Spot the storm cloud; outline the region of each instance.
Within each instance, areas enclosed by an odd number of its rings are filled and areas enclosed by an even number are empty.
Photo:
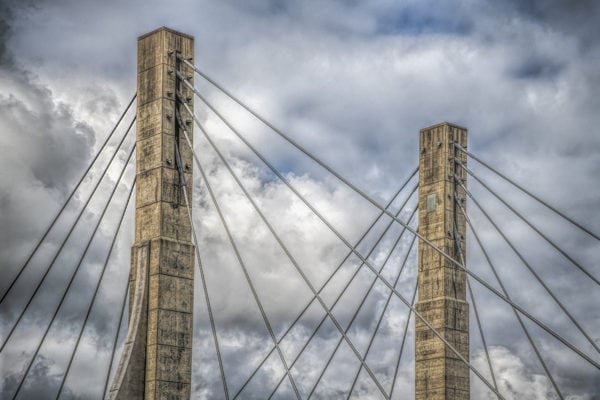
[[[0,251],[2,261],[0,291],[5,290],[99,148],[135,90],[136,37],[164,25],[196,36],[196,64],[325,162],[382,203],[386,203],[417,164],[418,130],[447,120],[469,128],[469,149],[594,231],[600,231],[598,176],[600,169],[600,50],[599,5],[593,1],[360,1],[154,1],[64,1],[4,2],[0,7]],[[236,392],[272,344],[199,173],[195,171],[194,214],[230,390]],[[195,110],[312,282],[319,288],[349,250],[198,101]],[[282,334],[312,294],[197,129],[196,148],[240,248],[277,335]],[[379,212],[197,76],[196,84],[350,242],[356,241]],[[133,177],[129,170],[66,301],[18,398],[53,398],[56,393]],[[16,332],[0,357],[1,397],[11,397],[79,258],[131,146],[128,140],[98,193]],[[469,186],[536,271],[599,345],[600,333],[599,288],[471,179]],[[99,398],[104,382],[129,263],[133,216],[131,205],[62,398]],[[509,307],[472,281],[500,392],[508,398],[558,398]],[[598,360],[598,355],[471,202],[468,210],[513,300]],[[595,276],[600,276],[598,243],[518,192],[473,162],[472,168]],[[103,155],[99,162],[0,310],[0,334],[5,337],[94,184],[109,156]],[[572,399],[594,399],[600,394],[600,373],[533,324],[526,322],[563,394]],[[222,389],[200,282],[196,286],[193,398],[220,398]],[[408,313],[400,301],[393,298],[367,361],[389,391]],[[293,370],[302,394],[307,395],[339,338],[333,323],[327,320]],[[338,398],[350,385],[359,365],[349,348],[343,344],[315,394],[315,398]],[[363,353],[389,292],[378,282],[348,334]],[[344,327],[348,322],[374,277],[362,270],[333,312]],[[244,391],[244,398],[266,398],[284,372],[275,354]],[[324,315],[316,303],[281,345],[291,360]],[[413,396],[414,337],[410,330],[393,396],[401,399]],[[360,262],[351,256],[322,295],[330,306]],[[468,266],[498,287],[473,236],[469,233]],[[471,317],[471,362],[490,377],[473,313]],[[416,277],[416,254],[412,252],[398,287],[403,296],[411,297]],[[394,280],[411,240],[407,234],[382,273]],[[379,268],[401,227],[394,226],[368,260]],[[363,370],[353,397],[380,399],[377,389]],[[472,374],[473,398],[495,398],[490,391]],[[277,398],[294,398],[289,383],[284,380]],[[376,238],[374,232],[358,249],[365,255]],[[381,233],[389,220],[382,220],[375,229]],[[110,141],[107,154],[115,150],[116,140]],[[407,219],[414,203],[400,217]]]

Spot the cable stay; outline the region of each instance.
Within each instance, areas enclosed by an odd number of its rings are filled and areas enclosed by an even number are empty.
[[[506,302],[515,306],[521,313],[560,341],[585,360],[599,369],[600,365],[580,350],[550,328],[534,317],[524,309],[508,299],[472,271],[467,269],[460,263],[420,234],[406,223],[381,206],[374,200],[367,197],[369,200],[387,215],[418,237],[421,241],[429,246],[435,251],[455,265],[462,269],[490,291]],[[242,136],[198,91],[186,81],[183,82],[192,89],[198,98],[221,119],[226,126],[244,143],[248,146],[257,157],[287,186],[308,206],[314,214],[318,216],[329,229],[347,246],[351,249],[351,244],[303,197],[275,167]],[[377,273],[374,267],[368,262],[355,250],[353,250],[360,260],[364,260],[368,268],[379,277],[380,280],[390,289],[409,307],[410,303],[398,292],[393,287],[389,281]],[[438,331],[433,332],[464,362],[473,370],[469,363],[443,338],[442,338]],[[415,309],[415,315],[420,319],[431,329],[433,328]],[[486,382],[486,384],[496,393],[490,383],[477,372],[476,375]],[[198,125],[197,118],[192,114],[192,115]]]
[[[195,250],[198,268],[201,278],[205,302],[207,307],[213,340],[218,361],[225,399],[229,400],[230,397],[223,364],[214,316],[211,304],[203,266],[199,250],[199,243],[196,232],[189,203],[190,199],[185,182],[185,176],[183,173],[180,160],[177,160],[181,186],[183,189],[187,212],[191,227]],[[181,117],[178,110],[176,110],[176,117],[179,125],[183,132],[187,144],[192,151],[194,159],[198,165],[199,163],[188,135],[185,127],[181,120]],[[177,151],[178,156],[179,158],[179,151]]]
[[[360,354],[337,320],[333,315],[312,284],[308,279],[293,256],[289,251],[270,223],[264,215],[252,197],[231,168],[226,160],[207,134],[203,126],[197,123],[205,137],[209,142],[241,189],[272,234],[284,252],[290,260],[305,282],[321,304],[324,309],[349,346],[371,376],[383,395],[386,397],[385,390],[377,380],[373,373],[360,356]],[[191,114],[189,107],[184,103],[187,111]],[[185,128],[183,133],[186,133]]]
[[[26,312],[55,263],[72,234],[79,221],[86,210],[92,198],[96,192],[108,170],[123,144],[135,121],[135,117],[134,117],[127,130],[123,136],[118,146],[97,182],[80,211],[77,217],[66,236],[57,250],[42,277],[37,284],[35,289],[29,298],[24,308],[9,332],[7,336],[3,339],[3,343],[0,347],[0,353],[5,349],[6,344],[12,335],[14,331]]]
[[[308,395],[307,399],[311,398],[343,340],[343,336],[341,336],[337,343],[333,352],[326,363],[319,376]],[[350,321],[343,333],[347,334],[371,292],[376,279],[372,281],[372,282],[369,288],[365,293],[359,303],[359,307],[355,311],[352,316]],[[296,356],[292,364],[292,365],[296,363],[314,338],[326,320],[327,314],[321,320],[301,349]],[[333,310],[346,292],[352,282],[362,268],[363,264],[361,264],[356,270],[352,277],[339,294],[332,305],[330,310]],[[392,246],[380,268],[379,272],[383,271],[392,254],[396,249],[398,244],[404,233],[402,230]],[[365,258],[368,258],[377,247],[378,243],[377,243]],[[362,369],[366,361],[366,356],[361,358],[365,361],[360,364]],[[275,394],[276,388],[271,394],[270,398]],[[277,387],[281,384],[281,380],[280,380]],[[380,239],[386,234],[384,232]],[[387,392],[384,393],[387,397]],[[401,267],[400,274],[402,269]]]
[[[385,209],[375,200],[353,184],[332,168],[319,159],[310,152],[268,121],[253,110],[240,100],[199,70],[199,69],[188,61],[182,59],[187,65],[194,69],[197,73],[216,87],[260,121],[301,152],[307,156],[347,186],[373,205],[381,210]],[[185,85],[197,95],[204,103],[208,105],[207,101],[197,90],[194,86],[193,86],[178,73],[178,75]]]
[[[519,313],[517,308],[511,305],[512,310],[536,356],[556,392],[561,400],[564,398],[557,384],[544,360],[529,331],[523,321]],[[507,299],[511,299],[490,257],[465,210],[459,201],[455,204],[457,204],[467,223],[467,225],[475,238],[479,248],[482,252],[496,280],[500,287],[503,294]]]
[[[245,143],[286,186],[295,193],[298,197],[347,247],[352,248],[352,246],[290,183],[287,179],[226,120],[221,115],[189,82],[183,81],[187,86],[192,88],[199,99],[216,114],[236,136]],[[416,316],[423,321],[426,326],[464,363],[495,393],[499,395],[492,386],[454,347],[415,309],[406,298],[399,293],[385,277],[381,276],[373,266],[358,252],[354,250],[354,254],[375,274],[389,289],[394,291],[395,295],[407,306],[412,309]],[[501,297],[504,298],[501,294],[472,272],[466,269],[457,261],[440,249],[409,226],[384,208],[377,202],[351,185],[355,190],[360,193],[373,204],[418,237],[422,241],[430,246],[436,251],[477,279],[484,285]],[[583,356],[591,362],[597,365],[594,361],[579,351]],[[198,124],[197,118],[192,112],[191,115]]]
[[[540,321],[534,317],[524,309],[508,299],[473,272],[469,270],[465,269],[463,265],[418,233],[409,227],[409,231],[418,236],[421,241],[429,246],[452,263],[462,269],[498,297],[517,308],[520,312],[577,354],[595,367],[600,369],[600,365],[580,350]],[[302,195],[292,188],[284,177],[259,153],[254,148],[228,121],[224,119],[204,97],[187,82],[185,82],[187,86],[191,88],[200,100],[204,102],[228,127],[241,140],[293,191],[302,199]],[[375,201],[367,196],[356,188],[357,193],[362,193],[363,196],[403,226],[406,226],[406,223],[393,216]],[[350,246],[348,242],[339,235],[331,225],[326,223],[343,242]],[[398,292],[394,292],[407,306],[411,306]],[[391,289],[391,285],[384,277],[379,278]],[[486,384],[498,395],[490,383],[485,380]],[[375,273],[377,272],[367,262],[367,266]],[[423,319],[418,312],[414,313],[421,319]],[[308,206],[319,216],[312,206]],[[432,328],[426,321],[425,323],[431,330]],[[483,380],[482,376],[475,374]],[[452,347],[446,342],[446,346]],[[350,186],[355,187],[348,183],[346,183]]]
[[[421,241],[455,265],[463,269],[469,275],[497,296],[514,307],[525,316],[539,326],[596,368],[600,368],[600,365],[580,350],[522,308],[504,296],[473,272],[467,269],[459,262],[411,228],[407,227],[411,233],[415,234]],[[406,222],[402,221],[392,215],[376,201],[343,177],[308,151],[275,127],[239,100],[227,92],[186,60],[183,61],[190,66],[204,78],[221,90],[280,136],[317,163],[365,199],[403,226],[407,226]],[[228,127],[243,142],[293,191],[302,199],[301,195],[291,187],[285,178],[279,173],[274,168],[263,156],[254,149],[246,139],[235,130],[190,83],[184,80],[184,84],[190,88]],[[490,383],[486,380],[449,344],[438,333],[433,332],[444,342],[446,346],[459,356],[482,381],[499,396]],[[349,247],[351,246],[328,222],[323,219],[317,211],[304,200],[303,200],[315,214],[321,218],[332,231]],[[406,299],[393,289],[392,285],[383,277],[379,277],[407,306],[412,307]],[[415,309],[415,315],[423,321],[434,332],[433,328]],[[369,262],[365,262],[372,272],[377,273]],[[361,258],[360,254],[354,253]]]
[[[456,163],[478,182],[488,191],[501,202],[511,211],[516,215],[562,255],[595,283],[600,286],[600,281],[596,278],[579,263],[575,260],[544,234],[534,225],[513,207],[509,204],[486,184],[461,162],[455,158]],[[596,350],[600,352],[600,349]]]
[[[109,250],[106,257],[99,277],[96,285],[82,325],[81,326],[77,339],[69,360],[67,367],[65,371],[57,394],[54,400],[58,400],[62,392],[70,371],[75,355],[77,351],[86,326],[97,298],[98,292],[114,248],[123,220],[131,199],[135,184],[135,176],[130,189],[130,190],[114,234],[111,243]]]
[[[111,203],[115,193],[133,155],[135,148],[135,144],[132,148],[126,161],[106,203],[100,216],[88,241],[84,251],[81,256],[76,267],[71,275],[70,279],[67,286],[64,291],[52,317],[49,324],[47,326],[43,335],[26,368],[25,372],[22,376],[12,399],[16,399],[29,373],[50,330],[53,325],[67,295],[89,250],[95,236],[108,208]]]
[[[185,63],[196,71],[200,75],[253,115],[280,136],[317,163],[368,201],[391,217],[404,227],[408,224],[393,216],[390,212],[385,210],[378,202],[359,189],[330,167],[317,158],[310,152],[301,146],[258,114],[203,73],[196,67],[188,61],[184,60]],[[457,266],[463,269],[480,283],[506,301],[508,300],[496,290],[479,278],[471,271],[466,269],[459,262],[432,243],[413,229],[408,227],[409,231],[418,236],[420,240],[429,246],[441,255]],[[185,85],[192,90],[200,100],[208,106],[228,127],[237,136],[248,146],[253,149],[246,139],[241,136],[214,108],[190,83],[184,80]],[[567,346],[596,367],[600,369],[600,365],[569,343]],[[566,340],[554,332],[550,330],[544,325],[542,328],[547,331],[566,344]],[[529,318],[530,313],[522,313]],[[258,156],[265,162],[264,157]]]
[[[327,315],[324,315],[316,327],[313,332],[305,342],[303,346],[297,354],[292,364],[293,365],[299,360],[301,356],[308,347],[320,329],[327,319]],[[364,264],[361,264],[354,272],[349,281],[345,285],[334,301],[331,307],[332,311],[334,309],[358,274]],[[401,232],[399,236],[397,237],[396,242],[391,248],[386,259],[382,265],[380,271],[384,268],[390,256],[396,248],[398,243],[404,232]],[[366,257],[367,259],[377,247],[382,238],[386,235],[383,233],[380,237],[377,242],[372,248]],[[350,326],[358,314],[359,310],[358,308],[353,315],[349,326],[347,327],[346,332],[350,329]],[[370,288],[360,301],[361,308],[370,292]],[[317,381],[313,386],[313,392],[325,371],[324,369]],[[336,347],[336,351],[341,344],[343,337],[341,337]],[[331,361],[330,359],[327,363],[328,365]],[[275,394],[272,392],[271,396]],[[362,358],[366,360],[366,357]],[[280,379],[279,386],[281,383]],[[312,395],[312,390],[310,396]]]
[[[366,360],[368,356],[372,346],[375,338],[379,330],[385,314],[391,301],[393,294],[394,293],[390,292],[386,300],[385,304],[379,317],[375,328],[369,340],[367,348],[364,355],[364,359]],[[401,265],[399,272],[393,284],[395,288],[397,287],[400,277],[404,269],[408,259],[413,249],[416,238],[414,235],[404,258]],[[362,365],[360,365],[358,370],[354,377],[352,384],[348,393],[345,400],[349,400],[353,393],[354,389],[359,377],[362,370]],[[370,289],[371,289],[376,281],[376,278],[372,282]],[[354,316],[353,319],[349,325],[348,328],[350,327],[354,319]],[[358,316],[358,312],[354,314]],[[389,396],[391,399],[391,392]]]
[[[556,296],[530,264],[518,250],[488,213],[466,188],[459,179],[455,175],[455,181],[462,187],[465,192],[496,230],[517,256],[538,282],[556,303],[579,331],[587,340],[597,352],[600,352],[600,348],[596,345],[594,341],[562,303]]]
[[[348,259],[371,231],[375,225],[384,214],[380,213],[354,245],[351,251],[350,250],[322,285],[318,292],[319,294],[322,292]],[[274,346],[257,366],[241,387],[235,394],[234,399],[238,397],[255,375],[259,371],[275,349]],[[306,305],[300,313],[290,325],[278,341],[279,344],[285,338],[306,312],[317,297],[313,297]],[[342,291],[334,302],[331,308],[333,309],[347,288],[353,281],[360,270],[359,266],[354,272]],[[305,343],[303,350],[310,343],[320,327],[327,320],[327,314],[322,319],[320,323]],[[379,244],[387,232],[387,228],[379,237],[369,252],[369,256]],[[387,204],[386,208],[389,208],[401,191],[398,191]],[[398,214],[403,210],[410,195],[399,209]],[[402,188],[412,179],[413,173],[405,183]],[[416,192],[416,185],[411,193]],[[300,353],[304,352],[301,349]]]
[[[203,133],[230,173],[251,203],[280,246],[292,263],[296,268],[317,299],[325,310],[336,326],[341,327],[315,289],[299,266],[297,262],[275,231],[271,224],[266,218],[254,200],[250,195],[245,187],[241,182],[225,159],[222,154],[214,144],[201,125],[200,129]],[[342,332],[343,337],[345,338],[351,348],[355,349],[355,347],[347,336]],[[202,167],[198,161],[198,168],[202,170]],[[187,136],[185,128],[183,133]],[[198,160],[196,155],[195,160]]]
[[[201,168],[200,172],[206,187],[228,237],[230,243],[233,249],[239,264],[245,277],[254,299],[258,307],[264,323],[272,340],[275,345],[282,364],[285,370],[296,397],[299,400],[301,399],[301,397],[294,379],[292,376],[289,368],[282,351],[278,344],[271,325],[265,312],[264,308],[249,274],[244,261],[240,253],[235,240],[232,235],[229,227],[222,213],[222,211],[204,172]],[[187,106],[185,102],[182,105]]]
[[[473,309],[478,329],[486,357],[486,359],[490,372],[493,384],[496,390],[498,390],[497,382],[488,349],[479,314],[470,282],[470,279],[467,275],[466,284]],[[460,257],[461,262],[466,266],[465,253],[462,248],[461,243],[459,239],[460,235],[459,233],[455,213],[453,222],[454,238],[455,245]],[[458,201],[458,197],[455,190],[454,197],[455,201]]]
[[[557,209],[517,183],[470,152],[465,148],[456,143],[455,146],[470,157],[488,169],[523,192],[566,220],[573,225],[597,240],[600,240],[600,235],[599,235],[584,227],[584,226]]]
[[[365,294],[361,300],[358,307],[353,314],[350,321],[347,326],[345,332],[347,334],[358,316],[368,297],[378,279],[374,278]],[[311,398],[315,392],[317,387],[327,370],[339,348],[342,342],[341,338],[337,343],[332,354],[331,354],[309,394],[307,399]],[[387,264],[391,256],[395,250],[405,230],[400,235],[388,253],[379,271],[380,274]],[[403,271],[406,261],[414,243],[414,236],[410,246],[410,247],[397,275],[394,284],[395,288]],[[379,320],[380,323],[387,307],[387,302]],[[365,366],[361,363],[359,367],[359,372]],[[366,361],[368,349],[363,358]],[[376,334],[379,324],[375,330]],[[386,396],[388,396],[386,391]]]
[[[403,332],[403,335],[400,349],[395,368],[391,385],[389,397],[392,398],[397,378],[404,347],[407,335],[409,329],[409,325],[411,318],[413,314],[411,309],[409,309],[408,317],[407,318]],[[418,286],[418,282],[415,282],[415,286],[411,300],[411,305],[414,309],[416,299]]]
[[[132,98],[98,151],[92,160],[76,185],[67,198],[62,206],[49,225],[39,241],[36,244],[17,274],[12,280],[0,299],[0,304],[3,303],[6,297],[20,277],[50,232],[55,225],[57,221],[64,211],[72,198],[77,191],[104,149],[114,134],[136,98],[137,94],[134,94]]]

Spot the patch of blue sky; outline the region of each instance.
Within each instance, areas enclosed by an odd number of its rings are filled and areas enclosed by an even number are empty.
[[[473,31],[474,25],[468,16],[456,9],[441,8],[436,5],[428,5],[425,1],[422,7],[405,7],[379,17],[378,22],[377,34],[388,35],[422,35],[435,34],[458,35],[468,35]]]

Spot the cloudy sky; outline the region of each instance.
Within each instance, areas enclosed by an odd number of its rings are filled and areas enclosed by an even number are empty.
[[[286,1],[282,0],[170,1],[2,1],[0,9],[0,293],[6,289],[104,141],[135,91],[136,37],[165,25],[196,37],[196,64],[372,197],[385,205],[417,164],[418,129],[446,120],[469,128],[469,149],[594,231],[600,233],[600,112],[600,2],[580,0],[482,1]],[[221,343],[230,394],[236,392],[273,345],[202,180],[195,179],[194,216]],[[197,114],[315,286],[320,287],[349,250],[211,114],[196,101]],[[236,239],[278,338],[283,333],[312,295],[210,147],[196,131],[196,148]],[[356,242],[379,212],[196,76],[196,85],[263,152],[351,243]],[[130,134],[91,201],[0,357],[0,397],[11,399],[73,273],[133,144]],[[77,275],[20,392],[19,399],[55,398],[132,183],[133,169],[128,168]],[[129,249],[133,240],[133,213],[130,205],[61,398],[99,398],[102,392],[129,266]],[[600,288],[471,179],[469,186],[531,266],[594,341],[600,346]],[[507,398],[559,398],[508,306],[477,283],[472,283],[500,392]],[[468,210],[512,298],[599,363],[599,355],[471,202]],[[129,113],[61,219],[0,307],[0,337],[4,340],[31,296],[134,115]],[[592,274],[600,278],[600,244],[470,161],[471,167]],[[565,399],[600,399],[600,372],[529,321],[525,322]],[[201,285],[196,281],[193,398],[220,398],[222,391]],[[400,301],[393,297],[367,361],[384,387],[389,391],[408,313]],[[327,321],[292,370],[303,398],[307,396],[340,337],[333,324]],[[345,398],[359,365],[349,348],[343,343],[312,398]],[[348,334],[364,353],[389,293],[381,283],[377,283]],[[273,355],[242,393],[242,398],[266,398],[282,376],[281,362]],[[287,359],[292,361],[324,314],[315,304],[281,344]],[[333,312],[346,327],[374,276],[362,270]],[[393,398],[413,397],[414,339],[409,331]],[[498,285],[472,235],[468,234],[468,265],[497,289]],[[351,256],[323,293],[330,306],[360,262]],[[491,379],[475,320],[471,312],[471,363]],[[382,271],[386,279],[394,280],[411,242],[407,234]],[[401,229],[394,225],[368,259],[379,269]],[[415,283],[416,255],[412,252],[397,287],[409,299]],[[383,398],[364,370],[354,390],[354,398]],[[389,221],[383,219],[359,249],[365,256]],[[472,374],[472,398],[496,397]],[[285,380],[274,398],[294,398],[290,384]],[[392,206],[394,213],[413,187],[409,187]],[[406,220],[414,209],[414,198],[401,215]]]

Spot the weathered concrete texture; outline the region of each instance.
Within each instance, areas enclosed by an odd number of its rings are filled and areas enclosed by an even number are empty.
[[[454,148],[454,143],[467,147],[467,129],[446,123],[420,130],[419,191],[419,232],[435,245],[457,260],[461,260],[454,238],[454,221],[456,221],[463,252],[465,248],[465,220],[454,200],[454,193],[464,200],[464,190],[454,183],[454,175],[466,180],[466,173],[454,163],[453,156],[466,163],[466,156]],[[416,307],[423,317],[438,331],[468,360],[469,356],[469,310],[466,301],[466,274],[425,243],[419,242],[418,262],[419,266],[418,287],[419,298]],[[415,336],[415,380],[416,400],[468,400],[470,396],[469,369],[420,319],[416,319]]]
[[[164,28],[138,38],[137,147],[135,250],[142,243],[146,244],[147,267],[144,278],[147,285],[143,324],[137,327],[144,330],[143,346],[136,346],[129,358],[127,369],[137,372],[124,375],[137,377],[135,381],[124,382],[117,398],[130,400],[145,399],[189,399],[191,380],[194,259],[194,247],[191,242],[191,228],[176,165],[175,144],[178,140],[188,193],[192,193],[192,154],[183,137],[183,132],[178,132],[175,108],[178,107],[182,118],[186,119],[186,111],[176,100],[177,91],[192,100],[191,91],[183,83],[176,89],[176,53],[180,53],[183,58],[192,59],[194,54],[194,42],[192,37]],[[142,294],[138,289],[137,252],[133,250],[130,278],[130,305]],[[193,71],[181,63],[183,74],[193,86]],[[192,127],[188,124],[187,130],[191,140]],[[187,104],[193,109],[193,103],[190,99]],[[134,310],[130,308],[130,318]]]

